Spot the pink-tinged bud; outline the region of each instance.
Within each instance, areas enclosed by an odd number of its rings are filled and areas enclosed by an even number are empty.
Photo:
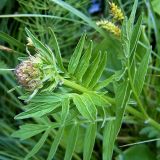
[[[37,88],[41,88],[42,87],[41,76],[42,78],[42,73],[39,68],[38,65],[34,65],[37,63],[37,64],[41,63],[41,61],[39,57],[29,56],[31,57],[27,58],[29,59],[22,62],[17,66],[15,70],[15,74],[17,78],[19,84],[27,90],[31,91]]]

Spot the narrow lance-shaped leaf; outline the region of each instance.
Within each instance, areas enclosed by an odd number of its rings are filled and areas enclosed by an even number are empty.
[[[80,39],[72,56],[69,62],[68,69],[69,73],[74,74],[77,67],[79,63],[79,61],[81,57],[83,49],[86,36],[85,32],[82,37]]]
[[[85,136],[84,142],[83,155],[83,160],[90,160],[92,152],[93,152],[93,149],[95,141],[97,129],[97,124],[95,123],[91,123],[91,125],[90,123],[88,127],[87,125],[87,130]]]
[[[41,94],[37,95],[33,98],[32,98],[30,102],[33,102],[38,103],[36,102],[42,103],[47,102],[45,103],[51,102],[49,103],[54,103],[62,101],[64,97],[63,95],[55,93],[48,93],[50,94],[44,93],[46,94]],[[18,98],[22,100],[24,100],[28,99],[28,95],[29,97],[28,93],[27,95],[23,95],[19,97]]]
[[[101,55],[101,52],[97,53],[97,54],[95,58],[89,67],[83,78],[82,82],[84,86],[88,87],[89,83],[91,82],[94,75],[95,74],[99,64]]]
[[[46,140],[50,131],[50,129],[47,129],[45,133],[44,133],[40,139],[30,152],[28,153],[24,159],[25,160],[27,160],[36,154],[44,144],[44,143]]]
[[[105,126],[104,128],[103,135],[103,160],[111,160],[114,144],[113,138],[114,140],[115,136],[114,138],[115,135],[115,131],[114,129],[115,125],[115,122],[113,121],[108,121]]]
[[[141,27],[142,21],[142,15],[141,15],[138,20],[136,24],[132,33],[131,42],[130,51],[130,55],[135,51],[137,47],[138,41],[140,37],[142,29]]]
[[[133,26],[135,18],[137,8],[138,4],[138,0],[135,0],[134,3],[131,14],[129,18],[129,23],[130,23],[129,27],[130,25],[130,30],[134,29],[133,28]],[[129,29],[129,28],[128,27],[128,29]]]
[[[60,128],[56,134],[56,135],[52,144],[50,150],[47,160],[52,160],[53,159],[56,152],[61,139],[64,131],[64,130],[63,126],[62,128]]]
[[[70,100],[71,99],[67,98],[66,99],[65,98],[63,102],[62,100],[62,106],[61,119],[61,123],[64,124],[66,120],[69,113],[69,108],[70,104],[69,106]]]
[[[84,54],[80,60],[80,61],[75,73],[78,80],[81,81],[83,76],[88,68],[89,64],[89,61],[91,57],[93,42],[92,44],[92,40],[89,45],[89,46]]]
[[[122,122],[122,121],[126,106],[128,103],[130,96],[130,88],[128,82],[128,80],[127,80],[118,85],[118,86],[115,92],[116,94],[116,120],[112,121],[109,121],[106,125],[104,130],[103,141],[103,160],[110,160],[112,159],[112,155],[115,141],[120,129]]]
[[[107,52],[103,52],[103,54],[101,54],[101,56],[99,64],[97,69],[89,85],[89,88],[93,88],[97,83],[99,80],[103,72],[106,65],[107,57]]]
[[[81,99],[85,105],[91,116],[93,120],[96,120],[97,116],[97,110],[95,105],[91,98],[88,94],[84,94],[80,96]]]
[[[76,143],[78,136],[79,126],[80,125],[77,124],[73,125],[73,126],[69,134],[68,141],[65,154],[64,160],[71,160],[73,154],[76,144]]]
[[[91,92],[93,93],[87,93],[92,100],[95,105],[100,106],[105,106],[106,107],[111,105],[109,101],[106,99],[106,95],[105,98],[103,94],[95,93]],[[85,92],[84,94],[86,94]]]
[[[136,93],[138,94],[136,95],[140,95],[141,92],[143,87],[144,82],[148,67],[149,61],[151,51],[151,47],[150,49],[148,49],[141,62],[137,70],[135,77],[134,85]]]
[[[50,32],[52,37],[52,44],[55,51],[55,55],[57,62],[58,65],[62,71],[65,71],[65,68],[64,68],[61,55],[60,50],[57,39],[53,30],[51,30],[53,29],[49,27]]]
[[[132,33],[128,24],[128,20],[125,16],[124,22],[123,20],[122,31],[122,37],[121,35],[122,42],[123,54],[124,52],[123,57],[128,58],[130,53],[130,39],[131,33]]]
[[[87,106],[86,104],[87,103],[82,100],[84,99],[81,99],[81,96],[75,94],[73,97],[73,101],[76,106],[78,110],[84,118],[88,119],[92,121],[95,120],[96,115],[95,117],[96,112],[94,115],[93,115],[91,111],[91,108],[87,108],[91,106]]]
[[[110,77],[105,80],[98,83],[96,85],[94,88],[94,90],[99,90],[103,88],[108,86],[109,84],[115,80],[116,81],[118,81],[122,78],[126,71],[126,69],[123,69],[119,71],[114,72],[116,73],[110,76]]]
[[[45,125],[35,124],[26,124],[19,127],[21,128],[19,130],[14,132],[12,135],[12,137],[20,138],[22,140],[29,138],[38,134],[44,131],[49,127]]]
[[[39,41],[26,27],[25,29],[27,34],[31,39],[33,43],[33,44],[37,50],[38,49],[40,52],[39,53],[49,61],[50,61],[50,62],[55,64],[55,61],[54,56],[50,49],[43,45],[42,42]],[[52,60],[50,59],[53,58]]]
[[[32,109],[28,109],[27,111],[21,113],[16,116],[15,115],[15,119],[22,119],[34,117],[40,117],[48,113],[49,113],[58,107],[59,107],[59,104],[55,103],[57,104],[49,104],[45,103],[40,105],[36,105],[36,107],[30,108]]]

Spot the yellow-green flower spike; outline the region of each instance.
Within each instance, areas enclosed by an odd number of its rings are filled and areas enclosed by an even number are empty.
[[[101,27],[114,34],[114,35],[119,37],[121,33],[121,32],[120,28],[113,23],[107,20],[103,20],[96,22],[97,25]]]
[[[113,17],[113,18],[120,21],[124,19],[124,16],[122,10],[114,3],[112,2],[108,4],[110,4],[111,15],[112,13]]]

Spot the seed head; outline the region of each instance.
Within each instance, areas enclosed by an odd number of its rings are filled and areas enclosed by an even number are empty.
[[[121,32],[120,28],[113,23],[107,20],[102,20],[95,23],[99,26],[100,26],[105,29],[117,36],[119,37],[121,33]]]
[[[114,18],[114,19],[119,20],[119,21],[124,19],[124,16],[122,10],[114,3],[113,2],[109,3],[110,5],[110,9],[112,14]]]

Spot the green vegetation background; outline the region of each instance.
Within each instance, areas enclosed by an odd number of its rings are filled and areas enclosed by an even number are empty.
[[[26,35],[24,28],[26,27],[43,42],[49,45],[53,43],[48,32],[48,27],[53,28],[59,43],[62,55],[67,66],[69,60],[78,41],[84,31],[86,31],[88,41],[92,39],[94,43],[95,53],[97,49],[105,50],[107,44],[108,62],[103,76],[106,77],[112,75],[117,70],[121,68],[121,65],[119,61],[115,59],[118,49],[118,44],[111,34],[106,33],[107,37],[104,37],[103,32],[92,23],[91,19],[95,21],[105,17],[105,18],[109,18],[108,4],[106,1],[106,8],[104,14],[91,17],[87,10],[90,5],[90,1],[84,0],[81,1],[71,0],[66,1],[71,7],[61,5],[51,0],[31,0],[27,1],[23,0],[1,0],[0,11],[0,68],[14,68],[19,63],[19,59],[27,54],[25,51]],[[0,160],[21,160],[30,152],[41,136],[39,135],[23,141],[10,136],[16,130],[25,122],[30,123],[35,121],[31,119],[23,120],[14,120],[14,118],[18,113],[22,112],[24,103],[16,97],[18,97],[23,94],[21,89],[17,89],[13,92],[7,92],[12,88],[14,88],[17,84],[13,73],[9,71],[0,71],[0,129]],[[159,0],[139,0],[138,5],[137,16],[135,17],[136,21],[141,12],[143,12],[143,24],[146,29],[146,34],[152,47],[152,54],[153,62],[149,66],[150,71],[147,75],[147,80],[144,86],[141,98],[143,103],[149,106],[146,110],[152,118],[160,122],[160,85],[159,81],[160,71],[159,65],[160,55],[160,5]],[[124,122],[121,129],[114,147],[114,152],[113,157],[119,159],[132,160],[149,160],[160,159],[160,133],[152,127],[144,124],[144,122],[129,114],[124,117]],[[102,159],[102,133],[98,132],[93,151],[92,158],[93,160]],[[54,137],[50,135],[40,152],[34,155],[31,159],[40,160],[45,160]],[[119,5],[128,17],[131,13],[134,1],[116,0],[115,3]],[[54,159],[59,160],[63,159],[65,152],[66,140],[57,151]],[[82,146],[80,143],[73,154],[73,159],[82,159]],[[123,147],[119,147],[126,144],[132,144],[134,145]],[[79,133],[80,142],[82,138],[83,139],[83,134]],[[112,91],[112,86],[108,86],[107,90]],[[155,139],[150,142],[149,139]],[[142,144],[136,143],[138,142],[142,142]],[[88,44],[84,47],[86,48]]]

